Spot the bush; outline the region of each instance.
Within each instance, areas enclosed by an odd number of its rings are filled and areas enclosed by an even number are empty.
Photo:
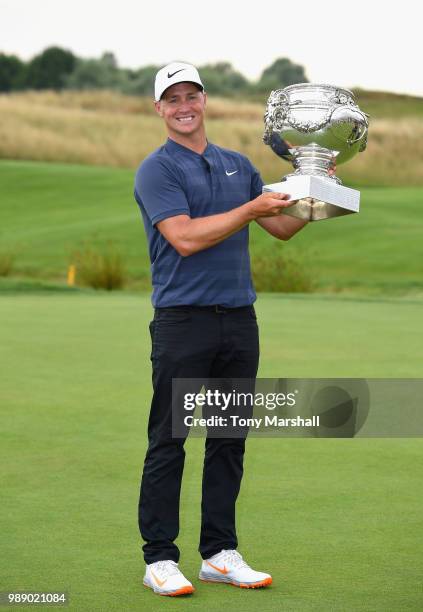
[[[288,254],[286,246],[282,253],[266,256],[261,254],[252,257],[252,274],[255,287],[258,292],[310,293],[316,290],[317,283],[315,277],[309,268],[309,264],[306,265],[302,258],[292,252]]]
[[[8,276],[12,270],[15,260],[15,254],[13,253],[0,253],[0,276]]]
[[[123,288],[126,282],[126,274],[123,262],[121,256],[113,245],[109,244],[103,247],[85,247],[81,250],[74,253],[72,262],[76,267],[76,280],[82,284],[97,289],[115,290]]]

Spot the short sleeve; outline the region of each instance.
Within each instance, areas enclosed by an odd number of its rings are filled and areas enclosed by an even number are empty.
[[[136,175],[135,182],[135,197],[139,205],[143,207],[153,226],[160,221],[170,217],[182,214],[190,215],[190,210],[188,202],[180,181],[175,171],[169,167],[164,161],[157,159],[151,159],[147,158],[141,165]]]
[[[257,197],[262,194],[262,188],[264,183],[257,169],[250,162],[251,170],[251,187],[250,196],[251,200]]]

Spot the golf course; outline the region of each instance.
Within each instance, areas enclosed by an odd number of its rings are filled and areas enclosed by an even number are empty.
[[[0,288],[52,283],[63,289],[68,268],[78,253],[89,248],[105,254],[111,247],[120,254],[130,288],[149,290],[150,276],[147,246],[140,212],[133,196],[133,171],[128,169],[34,162],[0,161],[0,192],[8,196],[1,199],[0,260],[10,255],[14,260],[12,273],[0,278]],[[251,228],[250,240],[253,269],[257,261],[261,263],[260,273],[255,280],[260,288],[265,283],[263,290],[274,292],[284,271],[282,260],[295,261],[313,280],[315,290],[391,295],[423,294],[423,250],[420,239],[423,229],[423,188],[414,186],[361,188],[361,213],[312,224],[286,243],[275,240],[254,223]]]
[[[266,590],[244,591],[225,585],[203,584],[197,578],[199,567],[198,541],[203,439],[189,438],[181,505],[181,566],[197,590],[188,602],[159,598],[141,585],[143,567],[136,517],[139,476],[146,447],[145,435],[150,397],[149,345],[145,332],[152,313],[148,295],[105,294],[87,293],[6,293],[0,302],[2,383],[2,584],[17,590],[57,590],[69,592],[71,610],[150,610],[179,609],[212,610],[225,605],[237,610],[421,610],[422,539],[418,537],[423,499],[420,468],[422,448],[421,439],[249,439],[245,478],[238,506],[240,551],[273,574],[274,584]],[[261,295],[257,304],[262,346],[261,377],[420,377],[423,354],[420,329],[422,304],[421,299],[355,299],[338,297]]]
[[[337,612],[422,610],[423,547],[421,510],[423,503],[421,480],[423,445],[420,438],[314,439],[252,438],[247,441],[244,479],[237,507],[239,550],[254,567],[273,574],[273,585],[265,589],[241,589],[198,581],[201,484],[204,439],[188,439],[181,501],[180,566],[197,591],[190,597],[161,598],[141,585],[144,568],[137,522],[139,481],[146,448],[146,434],[151,395],[150,340],[148,324],[152,317],[148,252],[140,213],[133,197],[134,166],[125,159],[107,166],[104,161],[111,134],[98,139],[98,159],[84,146],[65,149],[65,142],[80,138],[71,129],[72,120],[90,130],[111,119],[110,101],[106,110],[60,106],[55,98],[50,116],[33,93],[34,114],[30,113],[31,99],[12,106],[5,95],[0,103],[13,120],[32,121],[28,148],[20,155],[7,125],[2,126],[0,150],[0,391],[2,488],[0,590],[67,592],[71,611],[235,610],[244,611]],[[380,108],[379,140],[370,151],[375,175],[360,159],[356,169],[345,170],[345,183],[361,190],[361,213],[312,224],[286,243],[276,241],[252,223],[250,237],[251,260],[258,293],[256,308],[259,323],[261,354],[259,376],[281,378],[421,378],[423,373],[422,313],[423,309],[423,181],[410,161],[389,175],[390,156],[383,134],[389,139],[389,107],[373,101],[375,113]],[[115,264],[122,290],[93,289],[79,271],[88,255],[107,260],[113,252]],[[248,149],[260,127],[253,104],[233,146]],[[413,140],[413,125],[423,108],[414,101],[413,114],[405,108],[403,138]],[[289,170],[288,165],[276,159],[265,166],[264,179],[271,183]],[[217,137],[231,122],[230,102],[210,124]],[[138,116],[116,112],[118,128],[129,134]],[[162,135],[152,130],[143,146],[159,146]],[[146,130],[153,120],[146,111],[140,119]],[[70,265],[76,269],[76,282],[67,283]],[[62,148],[54,153],[60,135]],[[259,166],[261,151],[253,161]]]

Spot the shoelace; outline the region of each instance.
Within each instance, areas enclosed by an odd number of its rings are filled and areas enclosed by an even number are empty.
[[[240,568],[246,568],[250,569],[250,566],[243,560],[242,556],[238,551],[234,550],[225,550],[223,556],[220,558],[224,561],[226,561],[235,567]]]
[[[168,577],[177,574],[181,573],[177,565],[174,561],[168,560],[160,561],[153,564],[154,571],[161,575],[161,577]]]

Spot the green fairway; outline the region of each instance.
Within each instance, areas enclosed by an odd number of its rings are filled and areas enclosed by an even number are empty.
[[[423,569],[421,464],[422,442],[418,439],[250,439],[247,443],[246,470],[238,507],[239,550],[253,566],[273,574],[274,584],[269,589],[252,591],[199,582],[198,540],[203,439],[188,439],[181,512],[181,568],[197,589],[190,599],[160,598],[142,586],[143,567],[136,518],[139,477],[146,447],[146,426],[151,394],[148,325],[152,312],[148,296],[94,292],[45,295],[11,293],[0,298],[0,330],[2,450],[1,575],[2,589],[64,590],[70,593],[72,611],[183,610],[295,611],[422,610],[421,578]],[[256,303],[261,332],[261,377],[422,377],[423,356],[420,328],[423,299],[351,299],[342,297],[262,295]]]
[[[149,267],[144,230],[138,208],[133,198],[133,171],[127,170],[38,163],[1,161],[0,166],[0,253],[16,252],[15,274],[22,277],[35,277],[63,283],[74,252],[84,244],[103,245],[109,241],[113,242],[122,254],[133,284],[147,288],[149,284]],[[255,224],[251,226],[251,256],[261,255],[270,259],[285,252],[301,259],[316,281],[318,288],[325,290],[345,290],[370,294],[388,293],[392,294],[421,293],[423,288],[423,250],[421,236],[423,229],[423,188],[363,188],[360,214],[312,224],[287,243],[276,241]]]

